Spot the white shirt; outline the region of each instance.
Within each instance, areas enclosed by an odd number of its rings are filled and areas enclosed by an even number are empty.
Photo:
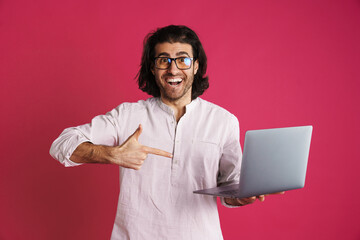
[[[184,239],[188,240],[193,239],[223,239],[221,231],[217,208],[216,197],[194,194],[194,190],[214,187],[224,184],[238,183],[239,179],[240,167],[242,155],[239,138],[239,124],[235,116],[219,106],[198,98],[186,106],[186,112],[177,123],[175,119],[173,110],[158,98],[150,98],[145,101],[142,100],[136,103],[123,103],[105,115],[98,116],[92,119],[91,123],[67,129],[55,140],[50,150],[50,154],[66,166],[72,166],[79,165],[68,159],[79,144],[89,141],[95,144],[114,146],[121,145],[142,123],[143,131],[139,138],[140,144],[164,150],[173,154],[173,159],[149,154],[139,171],[120,167],[120,191],[116,216],[111,239],[129,239],[133,240],[142,239]]]

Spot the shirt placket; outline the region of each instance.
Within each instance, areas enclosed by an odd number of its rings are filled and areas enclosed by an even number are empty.
[[[182,123],[181,119],[177,124],[174,118],[174,125],[173,123],[174,129],[174,139],[173,137],[174,144],[173,155],[171,173],[171,184],[176,187],[178,184],[178,180],[177,182],[178,177],[180,164],[181,158],[181,129]]]

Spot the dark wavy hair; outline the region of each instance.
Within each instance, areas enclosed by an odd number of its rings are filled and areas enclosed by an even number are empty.
[[[200,41],[196,33],[188,27],[180,25],[170,25],[162,28],[159,28],[155,31],[148,34],[144,40],[144,45],[141,62],[141,67],[137,75],[137,81],[140,89],[145,92],[155,97],[160,97],[160,90],[156,83],[155,78],[151,70],[154,64],[155,50],[156,44],[166,42],[173,43],[177,42],[191,44],[194,58],[198,61],[199,67],[197,72],[194,77],[194,81],[192,87],[192,100],[203,94],[205,90],[209,87],[208,76],[206,76],[207,64],[207,57]]]

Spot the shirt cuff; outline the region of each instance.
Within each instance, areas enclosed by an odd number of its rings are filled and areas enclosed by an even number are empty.
[[[82,163],[78,163],[74,162],[69,159],[64,159],[63,164],[65,167],[73,167],[78,166],[84,164]]]
[[[87,139],[82,139],[82,140],[78,142],[75,144],[70,145],[70,148],[66,155],[63,159],[63,160],[62,164],[66,167],[71,167],[78,166],[83,164],[85,163],[77,163],[73,161],[70,160],[70,158],[72,154],[76,149],[79,145],[85,142],[89,142],[88,141]]]
[[[225,201],[225,197],[220,197],[221,203],[222,205],[228,208],[237,208],[242,206],[236,206],[227,204]]]

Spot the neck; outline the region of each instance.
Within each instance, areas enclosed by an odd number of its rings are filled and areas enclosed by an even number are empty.
[[[175,118],[177,122],[179,121],[181,117],[185,114],[186,110],[186,105],[190,104],[191,102],[191,96],[186,98],[182,98],[177,100],[173,100],[165,98],[162,95],[161,97],[161,101],[167,105],[172,109],[173,109]]]

